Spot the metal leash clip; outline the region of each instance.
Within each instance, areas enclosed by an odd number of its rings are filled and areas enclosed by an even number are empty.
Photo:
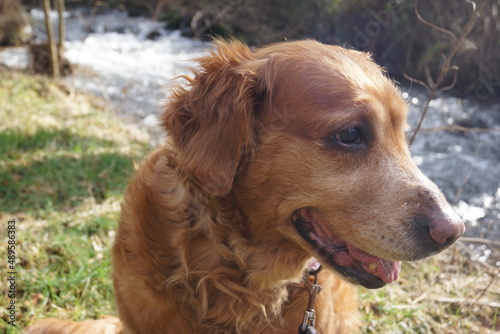
[[[309,293],[309,300],[307,309],[305,312],[303,321],[298,330],[298,334],[316,334],[317,332],[315,328],[314,329],[315,323],[315,310],[314,308],[317,295],[321,290],[321,286],[317,284],[317,277],[318,273],[322,270],[322,266],[319,266],[318,269],[308,272],[309,275],[314,277],[314,283],[308,286],[306,278],[306,287]]]

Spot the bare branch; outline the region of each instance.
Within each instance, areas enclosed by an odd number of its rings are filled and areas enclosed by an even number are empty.
[[[500,307],[500,303],[496,302],[492,302],[488,301],[484,302],[477,302],[477,299],[475,300],[460,298],[454,298],[441,297],[437,298],[426,298],[423,300],[443,303],[458,304],[463,305],[467,305],[471,306],[474,304],[479,304],[484,306],[488,306],[497,308]],[[482,296],[481,294],[480,297]]]
[[[460,241],[465,242],[477,243],[494,245],[495,246],[499,246],[500,248],[500,241],[493,240],[481,238],[467,237],[462,237],[461,236]]]
[[[469,256],[473,257],[475,254],[459,239],[455,244],[455,245],[464,251],[469,254]],[[479,261],[473,261],[476,263],[487,269],[489,273],[497,268],[487,262]]]
[[[412,82],[414,82],[422,86],[428,91],[430,91],[431,90],[429,86],[424,82],[420,80],[414,78],[410,76],[405,73],[403,73],[403,76],[408,80]]]
[[[435,88],[429,92],[429,95],[420,118],[416,128],[415,129],[409,142],[410,147],[412,145],[416,137],[416,136],[420,129],[422,125],[428,111],[430,103],[434,98],[436,92]]]
[[[468,182],[472,174],[472,172],[474,168],[474,164],[472,163],[467,174],[454,195],[453,204],[456,204],[461,195],[462,195],[464,187]],[[482,145],[481,141],[477,146],[474,155],[474,161],[477,156]]]
[[[496,271],[492,276],[492,277],[489,283],[486,288],[481,291],[481,292],[474,301],[470,304],[468,306],[465,310],[462,311],[464,314],[474,305],[482,298],[489,288],[490,288],[497,277],[500,271],[500,268],[496,270]],[[500,305],[500,303],[495,303],[498,308]]]
[[[417,17],[421,22],[430,27],[434,29],[444,33],[450,36],[455,40],[457,39],[457,38],[454,33],[448,30],[437,26],[424,19],[421,15],[418,8],[418,0],[416,0],[415,5],[415,13]]]
[[[428,128],[421,128],[420,131],[429,132],[447,131],[454,132],[476,133],[489,133],[500,132],[499,128],[492,129],[476,128],[469,128],[457,125],[451,125],[447,126]]]
[[[454,73],[454,77],[453,82],[449,85],[439,89],[440,92],[446,91],[452,89],[455,85],[457,81],[458,77],[458,70],[459,70],[458,66],[454,66],[449,69],[451,69],[455,71]]]
[[[234,10],[234,6],[228,5],[218,12],[218,13],[215,17],[211,19],[205,16],[205,15],[202,11],[198,11],[193,18],[191,22],[191,28],[193,31],[195,36],[200,36],[208,29],[213,25],[218,23],[222,18],[233,10]],[[201,28],[197,28],[199,21],[204,17],[204,23]]]
[[[438,88],[437,86],[438,86],[434,81],[432,77],[432,74],[428,65],[424,65],[424,71],[426,75],[426,79],[428,83],[429,87],[431,87],[432,90],[434,90]]]
[[[417,134],[421,128],[423,121],[426,116],[431,101],[439,91],[448,90],[452,88],[456,82],[456,78],[454,78],[453,83],[441,89],[439,88],[451,69],[455,70],[455,76],[457,75],[457,71],[456,67],[451,67],[450,64],[452,59],[473,27],[479,17],[479,13],[489,0],[483,0],[477,8],[474,3],[470,0],[467,2],[473,6],[473,12],[469,18],[465,26],[460,33],[459,37],[457,39],[454,34],[444,29],[438,27],[422,19],[420,14],[418,11],[418,0],[415,4],[415,10],[417,17],[429,26],[439,31],[444,32],[454,37],[455,41],[450,51],[446,57],[442,65],[440,66],[439,73],[435,82],[432,79],[430,72],[427,67],[423,68],[426,72],[427,81],[430,88],[428,97],[418,123],[409,142],[410,147],[413,143]]]

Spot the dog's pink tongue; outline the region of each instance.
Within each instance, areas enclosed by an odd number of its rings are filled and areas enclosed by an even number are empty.
[[[354,247],[349,245],[348,248],[349,252],[353,257],[353,258],[362,263],[364,269],[371,274],[377,276],[383,280],[384,282],[389,284],[398,279],[401,268],[401,261],[392,261],[386,260],[370,255],[363,251]]]
[[[381,259],[377,264],[377,275],[386,283],[391,283],[396,280],[398,279],[401,268],[401,262],[399,261],[393,261],[383,260]]]

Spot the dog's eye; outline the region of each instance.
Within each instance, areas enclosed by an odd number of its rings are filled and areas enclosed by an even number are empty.
[[[362,143],[363,142],[359,129],[354,127],[349,127],[349,128],[333,134],[331,138],[338,142],[347,145],[357,145]]]

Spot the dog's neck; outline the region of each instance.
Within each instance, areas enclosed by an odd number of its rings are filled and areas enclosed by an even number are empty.
[[[214,268],[215,272],[220,270],[219,283],[224,289],[217,286],[210,286],[215,294],[225,294],[225,298],[218,299],[214,296],[213,300],[223,300],[227,303],[227,297],[231,296],[234,303],[241,309],[234,314],[233,320],[237,322],[248,316],[244,321],[248,323],[267,320],[271,322],[280,322],[284,308],[291,299],[291,295],[301,283],[307,259],[295,261],[283,257],[283,242],[268,245],[267,240],[256,237],[249,228],[248,219],[235,205],[230,199],[232,197],[216,197],[210,196],[206,204],[206,211],[201,210],[200,214],[206,217],[199,220],[205,223],[203,227],[207,232],[207,237],[211,239],[216,255],[223,259],[225,268]],[[234,275],[225,273],[235,269]],[[216,304],[211,306],[217,308]]]
[[[184,233],[187,237],[183,239],[184,247],[194,249],[203,244],[205,255],[195,258],[180,258],[184,272],[184,282],[194,298],[193,303],[197,300],[203,316],[208,319],[215,319],[219,322],[242,329],[253,321],[279,321],[282,311],[290,297],[290,292],[300,284],[308,259],[301,255],[295,258],[286,256],[294,245],[290,242],[269,243],[264,236],[260,236],[251,230],[248,217],[239,209],[232,196],[215,196],[208,193],[177,170],[177,178],[185,186],[179,191],[183,193],[189,210],[193,218]],[[176,169],[175,160],[171,161],[170,167]],[[179,282],[173,282],[177,287]]]

